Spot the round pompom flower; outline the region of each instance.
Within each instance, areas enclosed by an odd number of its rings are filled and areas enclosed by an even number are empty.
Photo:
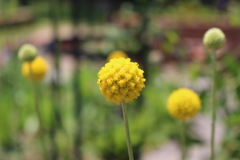
[[[199,97],[196,93],[191,90],[184,88],[180,88],[182,89],[175,90],[169,97],[167,103],[167,108],[172,116],[177,119],[182,120],[183,120],[194,117],[198,112],[201,108],[201,101]]]
[[[203,42],[205,46],[209,48],[214,50],[218,50],[218,49],[222,48],[225,42],[225,36],[221,29],[217,28],[212,28],[208,30],[204,35]]]
[[[127,54],[125,52],[118,50],[111,52],[108,56],[107,61],[108,63],[111,59],[116,58],[128,58]]]
[[[38,53],[38,52],[35,46],[34,46],[30,44],[24,44],[20,49],[18,53],[18,58],[24,62],[26,61],[30,62],[30,61],[34,60]]]
[[[101,69],[98,74],[98,82],[97,82],[100,88],[101,93],[107,98],[107,100],[115,102],[116,104],[120,104],[120,101],[123,100],[126,102],[129,102],[141,95],[140,94],[139,92],[145,87],[144,83],[146,80],[143,76],[144,71],[138,68],[139,65],[135,62],[130,62],[130,58],[114,58],[103,67]]]
[[[30,76],[31,78],[30,66],[31,64],[31,68],[33,79],[36,81],[38,81],[42,79],[45,75],[48,69],[48,66],[46,60],[39,56],[37,56],[33,61],[29,62],[24,62],[22,65],[22,73],[27,79],[31,79]]]

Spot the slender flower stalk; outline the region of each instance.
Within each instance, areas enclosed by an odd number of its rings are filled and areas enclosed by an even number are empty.
[[[212,114],[211,133],[211,151],[210,160],[214,160],[215,158],[215,149],[214,144],[215,134],[215,130],[216,112],[216,97],[215,93],[216,87],[216,51],[224,46],[226,40],[225,39],[225,35],[220,28],[211,28],[204,34],[203,41],[204,45],[208,48],[212,50],[212,56],[211,54],[212,64],[212,68],[213,72],[212,79],[211,103],[212,107]]]
[[[45,158],[47,160],[49,159],[49,157],[46,146],[44,142],[44,136],[43,134],[44,130],[43,123],[40,112],[39,108],[39,104],[37,91],[36,82],[37,81],[41,80],[45,75],[48,69],[48,67],[47,63],[42,57],[38,56],[38,52],[36,47],[30,44],[24,44],[19,50],[18,55],[19,59],[23,62],[22,67],[22,72],[23,76],[24,76],[32,82],[32,88],[34,96],[34,104],[38,120],[39,124],[39,132],[41,140],[41,142]]]
[[[49,158],[48,153],[44,140],[44,133],[43,135],[44,130],[43,123],[40,112],[39,107],[38,98],[37,89],[36,82],[34,80],[32,65],[29,63],[30,78],[32,83],[32,87],[34,94],[34,104],[38,120],[39,124],[39,132],[41,140],[41,143],[44,154],[45,159],[48,160]]]
[[[169,97],[167,103],[167,108],[172,116],[177,119],[180,120],[181,126],[181,134],[180,132],[181,140],[181,150],[182,154],[181,156],[181,160],[185,160],[186,156],[186,139],[185,141],[186,133],[186,120],[193,117],[198,113],[201,108],[201,101],[199,97],[196,93],[189,89],[183,88],[182,88],[175,90]]]
[[[123,100],[121,100],[121,103],[123,115],[125,128],[126,136],[127,146],[128,150],[129,160],[134,160],[133,155],[131,140],[129,128],[128,122],[127,109],[126,102]]]
[[[212,60],[212,66],[213,70],[212,77],[212,96],[211,94],[212,101],[211,99],[212,107],[212,116],[211,133],[211,158],[209,159],[214,160],[215,154],[214,144],[215,140],[215,129],[216,113],[216,98],[215,94],[216,86],[215,88],[216,82],[216,57],[215,52],[214,50],[211,56]]]
[[[186,123],[185,120],[182,120],[181,123],[181,149],[182,153],[181,160],[185,160],[186,154],[186,137],[185,139],[186,135],[185,136],[186,132],[185,134]]]
[[[115,102],[116,104],[120,104],[121,103],[124,120],[125,129],[126,133],[126,138],[129,157],[129,160],[134,160],[133,158],[133,154],[130,135],[129,128],[128,124],[127,109],[126,103],[131,101],[139,96],[140,96],[140,91],[145,87],[144,83],[146,80],[143,76],[144,71],[138,68],[138,64],[134,62],[131,62],[129,58],[124,58],[120,57],[122,58],[114,58],[112,59],[103,67],[101,69],[98,73],[98,78],[99,78],[97,83],[99,86],[101,92],[107,99],[108,100]]]

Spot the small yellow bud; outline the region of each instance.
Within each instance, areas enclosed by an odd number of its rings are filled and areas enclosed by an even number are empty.
[[[125,52],[118,50],[111,52],[107,58],[107,62],[110,62],[111,59],[116,58],[128,58],[127,54]]]
[[[218,49],[222,48],[225,42],[225,36],[221,29],[217,28],[212,28],[208,30],[204,35],[203,42],[205,46],[209,48],[214,50],[218,50]]]
[[[30,62],[34,60],[38,53],[36,47],[30,44],[24,44],[20,49],[18,53],[18,58],[24,62],[26,62],[24,61]]]

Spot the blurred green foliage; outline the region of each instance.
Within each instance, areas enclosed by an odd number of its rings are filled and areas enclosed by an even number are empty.
[[[89,156],[94,155],[107,160],[116,159],[122,160],[128,158],[121,109],[121,107],[111,102],[106,101],[105,97],[101,94],[97,85],[97,73],[103,64],[102,62],[97,64],[93,61],[80,61],[78,79],[81,102],[81,133],[82,141],[81,148],[85,156]],[[1,89],[0,96],[0,115],[1,119],[0,124],[0,138],[2,151],[4,156],[8,157],[16,154],[18,158],[23,159],[25,151],[25,147],[33,147],[32,150],[37,150],[39,142],[35,139],[36,137],[38,125],[33,105],[33,99],[31,85],[21,74],[19,69],[21,65],[15,56],[1,69],[0,78]],[[161,72],[157,66],[153,64],[149,64],[151,70],[147,85],[144,89],[142,93],[144,97],[144,104],[139,104],[137,99],[128,104],[130,129],[135,157],[137,160],[143,151],[157,146],[169,140],[174,140],[179,141],[178,123],[169,115],[166,109],[166,101],[170,93],[181,85],[169,80],[165,77],[162,77]],[[60,155],[72,154],[74,135],[76,128],[76,121],[74,118],[74,102],[73,87],[70,82],[61,85],[61,102],[60,109],[62,117],[64,131],[58,129],[54,140],[57,144]],[[232,160],[239,155],[236,141],[236,147],[234,147],[232,142],[237,137],[239,129],[235,127],[239,124],[239,112],[227,111],[224,119],[227,128],[226,133],[232,135],[225,138],[222,145],[225,149],[220,152]],[[47,82],[38,83],[38,88],[40,99],[41,112],[47,134],[50,130],[53,112],[50,84]],[[223,59],[219,63],[221,69],[219,73],[222,78],[218,80],[219,86],[218,94],[229,87],[224,84],[227,83],[226,75],[238,76],[236,72],[237,67],[232,67],[238,63],[230,54],[226,54]],[[211,76],[209,72],[200,68],[196,69],[196,65],[188,65],[192,71],[195,81],[202,73],[206,76]],[[209,114],[209,108],[205,108],[209,102],[209,94],[205,95],[205,92],[209,92],[209,89],[200,93],[203,103],[203,113]],[[221,97],[218,109],[224,108],[228,111],[227,103],[229,96]],[[188,134],[188,146],[202,141],[195,138],[191,138],[191,134]],[[185,67],[182,66],[179,70],[181,74],[185,74]],[[47,144],[51,147],[49,137],[46,135]],[[232,92],[238,95],[236,87]],[[239,81],[234,81],[235,85],[239,85]],[[30,144],[26,142],[30,140]]]
[[[205,78],[206,82],[211,78],[211,67],[208,59],[204,62],[187,62],[188,58],[185,50],[178,46],[180,40],[179,33],[174,30],[168,30],[160,28],[156,16],[172,16],[172,21],[183,21],[179,16],[184,16],[186,22],[194,23],[193,18],[199,17],[202,22],[209,23],[220,15],[227,15],[229,24],[237,28],[240,24],[238,3],[230,3],[229,10],[226,14],[203,4],[198,1],[178,1],[156,0],[152,1],[140,0],[134,5],[126,3],[116,12],[117,18],[115,23],[120,22],[120,26],[105,21],[103,13],[99,10],[91,16],[96,17],[94,25],[89,22],[86,26],[90,32],[86,34],[82,42],[81,49],[88,53],[96,53],[105,57],[113,50],[120,49],[130,53],[134,60],[140,60],[140,67],[144,66],[139,56],[143,49],[144,57],[148,67],[145,71],[148,75],[146,85],[139,98],[128,104],[129,122],[134,153],[136,160],[144,152],[171,140],[179,142],[179,124],[168,113],[166,109],[166,102],[169,94],[175,89],[182,87],[186,84],[186,77],[190,82],[189,87],[194,89],[201,96],[203,108],[200,114],[209,115],[210,111],[210,87],[197,87],[199,79]],[[111,102],[106,101],[105,97],[101,94],[97,85],[97,74],[100,68],[104,65],[105,61],[96,59],[78,61],[77,69],[72,79],[60,85],[57,99],[51,82],[45,81],[38,84],[38,91],[45,132],[45,139],[49,152],[56,150],[59,156],[69,160],[74,159],[74,150],[81,151],[85,157],[93,156],[107,160],[124,160],[128,157],[122,116],[121,107]],[[41,157],[40,144],[38,137],[38,123],[35,112],[31,84],[20,73],[21,64],[14,53],[7,63],[0,67],[0,159],[20,160],[25,159],[27,155],[36,153],[36,157]],[[239,110],[240,98],[239,60],[231,53],[225,53],[218,62],[217,91],[219,118],[224,124],[224,137],[218,158],[224,160],[236,160],[240,157],[239,146],[240,142],[239,132],[240,114]],[[8,39],[20,39],[28,34],[35,28],[49,23],[49,1],[31,1],[30,5],[36,19],[35,23],[30,23],[26,25],[0,28],[0,49],[4,48]],[[164,56],[175,55],[177,50],[183,53],[167,65],[163,61],[152,63],[147,56],[152,50],[161,50]],[[0,16],[10,17],[18,7],[18,2],[14,0],[4,1],[0,7],[4,14]],[[58,12],[61,22],[70,21],[71,10],[69,1],[63,1]],[[201,140],[195,137],[189,132],[187,143],[189,148],[195,144],[202,144]],[[88,11],[80,9],[80,21],[87,21]],[[165,73],[168,65],[172,65],[175,74],[172,78],[170,73]],[[131,24],[130,16],[135,16],[136,24]],[[193,124],[189,122],[188,132]],[[76,139],[80,140],[76,147]],[[149,49],[144,48],[145,44]],[[58,111],[59,115],[54,114]]]

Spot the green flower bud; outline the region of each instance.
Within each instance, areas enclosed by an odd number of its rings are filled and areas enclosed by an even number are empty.
[[[30,44],[24,44],[20,49],[18,53],[18,58],[23,61],[27,61],[30,62],[34,60],[38,53],[38,52],[35,46],[34,46]]]
[[[218,49],[222,48],[225,42],[225,36],[221,29],[217,28],[212,28],[208,30],[204,35],[203,42],[205,46],[209,48],[214,50],[218,50]]]

